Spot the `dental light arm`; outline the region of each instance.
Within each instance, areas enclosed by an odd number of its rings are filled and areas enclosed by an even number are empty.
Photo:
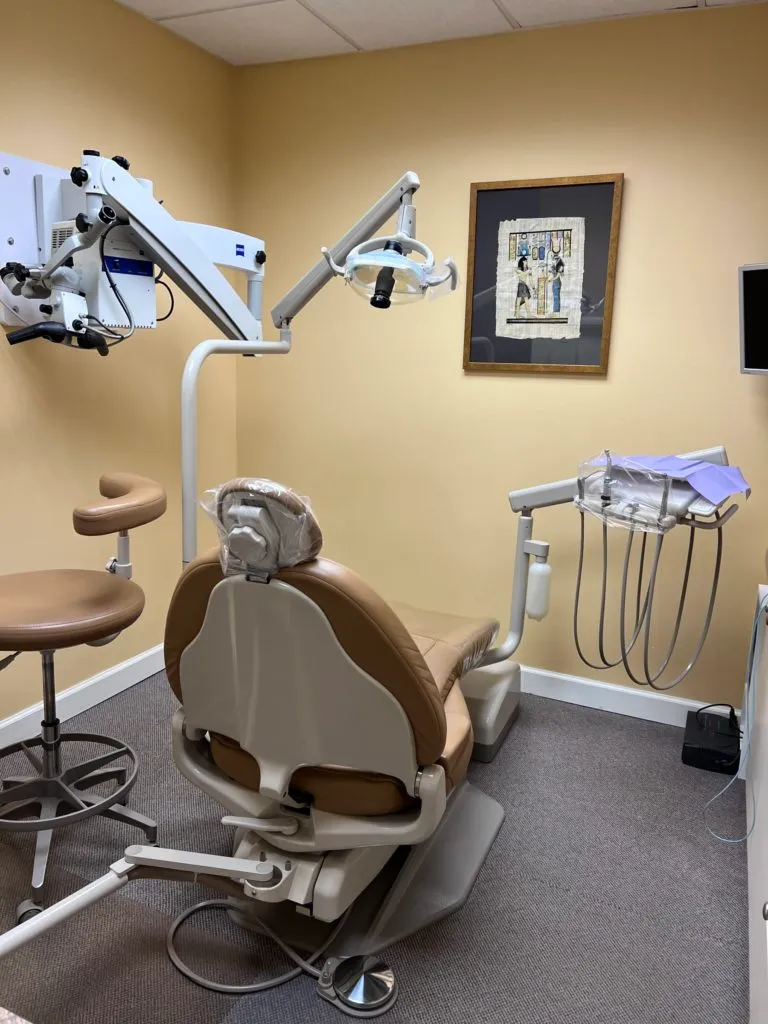
[[[331,249],[322,248],[322,257],[278,303],[272,310],[273,324],[282,330],[288,329],[293,318],[334,276],[342,276],[358,293],[370,298],[371,306],[388,309],[393,291],[402,289],[407,301],[421,298],[428,289],[451,281],[451,291],[458,285],[458,273],[452,260],[446,260],[442,270],[435,273],[434,257],[429,249],[414,238],[416,214],[411,199],[421,184],[415,172],[406,172],[360,219]],[[398,216],[396,232],[389,236],[371,237],[397,212]],[[424,259],[419,263],[407,258],[408,252],[418,252]]]
[[[289,291],[271,310],[273,324],[277,329],[289,326],[292,320],[321,289],[338,273],[325,255],[326,252],[336,266],[345,263],[350,252],[356,247],[372,237],[398,209],[414,210],[410,200],[420,185],[419,177],[413,172],[406,172],[358,221],[330,250],[323,249],[324,255]],[[415,213],[409,217],[406,225],[412,234],[415,225]]]
[[[11,345],[40,336],[54,342],[95,348],[103,354],[138,328],[156,326],[154,264],[158,265],[225,336],[198,344],[186,363],[182,386],[182,485],[183,563],[187,563],[197,552],[197,441],[196,408],[197,381],[204,362],[212,354],[266,355],[290,352],[292,319],[337,274],[380,309],[395,301],[415,301],[440,284],[457,285],[458,274],[451,259],[436,271],[431,251],[414,238],[415,212],[412,199],[421,182],[413,171],[403,175],[272,309],[272,320],[281,333],[278,341],[263,341],[261,314],[265,254],[262,240],[219,228],[179,222],[153,197],[151,182],[134,178],[124,157],[103,158],[96,151],[84,151],[80,165],[67,170],[0,153],[0,217],[4,222],[0,250],[0,320],[17,329],[7,337]],[[217,267],[231,267],[248,275],[248,303],[244,303]],[[398,216],[395,234],[372,238],[396,212]],[[411,252],[421,255],[422,261],[408,259]],[[127,325],[128,335],[114,333]]]
[[[280,330],[280,341],[249,344],[211,340],[202,343],[191,353],[186,365],[182,385],[182,564],[186,566],[197,554],[197,448],[196,399],[198,378],[204,363],[211,354],[285,354],[291,350],[291,325],[294,318],[333,277],[345,271],[336,261],[344,263],[355,248],[363,245],[377,231],[398,211],[397,234],[390,239],[372,240],[377,243],[403,239],[403,247],[413,249],[421,245],[411,238],[415,228],[415,211],[411,200],[420,183],[415,172],[407,172],[382,196],[330,250],[323,250],[324,255],[286,294],[271,310],[273,325]],[[455,288],[457,281],[456,269],[451,260],[446,262],[446,271],[430,283],[435,284],[451,279]],[[424,246],[418,250],[428,252]]]

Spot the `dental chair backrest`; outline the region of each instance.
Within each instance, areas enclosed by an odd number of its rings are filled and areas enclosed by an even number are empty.
[[[166,663],[169,681],[183,702],[187,726],[231,739],[259,763],[261,794],[279,801],[287,797],[292,775],[301,767],[329,765],[396,778],[410,795],[416,794],[419,768],[438,762],[445,743],[447,722],[436,684],[411,636],[388,605],[351,571],[320,556],[322,534],[308,502],[283,486],[267,480],[238,479],[208,494],[203,505],[216,522],[220,536],[220,567],[205,555],[190,564],[179,582],[170,607],[166,631]]]

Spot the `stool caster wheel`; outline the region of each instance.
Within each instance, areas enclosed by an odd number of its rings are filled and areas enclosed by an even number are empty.
[[[26,899],[17,906],[16,917],[17,924],[21,924],[42,912],[43,906],[31,899]]]

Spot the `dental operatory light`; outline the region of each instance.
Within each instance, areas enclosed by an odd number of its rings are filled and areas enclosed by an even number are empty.
[[[441,269],[436,271],[433,253],[424,245],[401,234],[386,238],[374,239],[360,245],[351,251],[344,266],[338,266],[326,248],[322,251],[335,275],[342,276],[355,292],[368,300],[374,308],[387,309],[392,305],[413,303],[425,297],[430,288],[450,283],[450,290],[454,290],[458,282],[458,274],[453,260],[446,260]],[[422,260],[411,259],[406,252],[416,252],[422,256]]]
[[[355,292],[368,300],[374,308],[386,309],[395,304],[408,304],[421,300],[431,288],[447,285],[452,291],[458,286],[458,271],[452,259],[446,259],[440,268],[436,269],[434,256],[429,248],[414,238],[416,212],[411,200],[419,181],[413,176],[410,189],[404,189],[401,196],[396,232],[392,235],[370,239],[362,242],[350,250],[343,265],[339,265],[326,247],[321,250],[333,274],[343,277]],[[421,259],[415,259],[409,254],[417,254]]]

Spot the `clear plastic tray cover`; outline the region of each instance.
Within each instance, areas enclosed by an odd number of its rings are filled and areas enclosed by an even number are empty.
[[[687,513],[692,503],[699,497],[692,487],[683,481],[674,480],[665,474],[655,473],[636,463],[629,457],[619,456],[606,452],[582,462],[578,476],[578,491],[574,503],[579,509],[596,517],[609,526],[660,534],[666,533],[675,526],[679,518]]]

